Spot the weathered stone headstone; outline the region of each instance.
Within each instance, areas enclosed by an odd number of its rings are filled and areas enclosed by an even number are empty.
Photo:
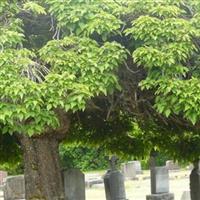
[[[142,174],[142,170],[140,161],[130,161],[127,163],[123,163],[121,167],[122,169],[122,173],[123,173],[125,178],[130,179],[134,179],[136,176],[136,174]]]
[[[6,171],[0,171],[0,185],[2,185],[4,181],[7,176],[8,175]]]
[[[125,186],[124,183],[124,177],[121,173],[120,171],[112,171],[110,174],[109,180],[110,186],[111,200],[126,200]]]
[[[121,173],[121,172],[117,170],[116,165],[116,161],[117,161],[116,157],[113,156],[110,161],[111,169],[112,170],[108,170],[108,171],[104,177],[104,183],[106,196],[106,200],[126,200],[125,188],[124,183],[124,177]]]
[[[194,162],[194,167],[190,175],[190,186],[191,196],[191,200],[199,200],[200,198],[200,162],[199,160]]]
[[[169,193],[169,173],[167,168],[165,167],[155,167],[151,169],[151,193],[154,194],[165,193]]]
[[[135,179],[136,177],[136,171],[132,163],[125,163],[123,164],[122,165],[122,173],[126,179],[131,180]]]
[[[173,200],[174,198],[174,194],[170,193],[169,192],[169,174],[168,170],[165,166],[163,167],[152,167],[151,170],[151,195],[147,195],[146,198],[148,200]]]
[[[110,178],[111,170],[108,170],[104,177],[104,184],[105,190],[106,200],[112,200],[111,195],[110,180]]]
[[[181,197],[181,200],[191,200],[190,193],[190,191],[184,191]]]
[[[181,168],[177,165],[179,164],[177,163],[172,160],[168,160],[167,162],[166,160],[166,166],[168,170],[178,170]]]
[[[24,176],[22,175],[18,175],[20,176],[10,176],[6,178],[4,189],[4,200],[18,200],[25,199],[25,185]]]
[[[95,177],[97,178],[92,178],[85,180],[85,185],[87,188],[91,188],[92,186],[102,184],[103,182],[103,181],[102,177]]]
[[[151,195],[147,195],[146,198],[146,200],[173,200],[174,198],[174,194],[170,193],[169,192],[169,172],[166,166],[162,167],[156,167],[156,161],[157,153],[153,151],[152,150],[150,157],[150,162],[151,180]]]
[[[135,166],[136,174],[142,174],[143,173],[142,170],[141,162],[139,161],[131,161],[133,162]]]
[[[70,169],[65,171],[64,172],[64,186],[65,196],[65,200],[85,200],[85,177],[83,173],[78,169]]]

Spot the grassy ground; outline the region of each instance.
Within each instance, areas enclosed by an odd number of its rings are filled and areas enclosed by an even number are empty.
[[[139,180],[130,181],[126,181],[125,186],[126,184],[126,189],[127,199],[130,200],[144,200],[146,199],[146,195],[150,194],[150,179],[143,180],[144,177],[148,178],[149,174],[149,171],[144,171],[146,172],[142,175],[138,175]],[[175,200],[180,200],[183,192],[185,191],[189,191],[189,171],[179,171],[177,172],[170,172],[170,192],[174,193],[175,197]],[[105,200],[105,194],[103,185],[101,184],[102,185],[94,186],[91,188],[86,190],[86,199],[89,200]]]

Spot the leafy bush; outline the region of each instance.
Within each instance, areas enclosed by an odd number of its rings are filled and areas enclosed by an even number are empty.
[[[61,145],[60,148],[60,153],[61,163],[63,168],[78,168],[84,171],[93,170],[107,169],[108,167],[108,153],[102,148],[80,147],[73,144],[74,145]]]

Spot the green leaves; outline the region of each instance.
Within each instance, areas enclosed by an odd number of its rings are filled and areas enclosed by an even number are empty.
[[[177,17],[181,15],[181,14],[185,12],[178,7],[174,5],[159,5],[154,7],[150,10],[150,12],[151,14],[161,18],[172,17]]]
[[[46,13],[45,8],[36,3],[32,1],[30,1],[26,2],[23,6],[23,8],[24,10],[33,12],[35,14],[41,14],[46,15]]]
[[[200,95],[199,91],[200,87],[200,83],[198,79],[194,79],[186,80],[178,80],[174,79],[170,81],[166,79],[161,81],[157,81],[155,85],[153,85],[157,88],[156,93],[157,94],[155,107],[158,112],[163,114],[168,117],[171,114],[177,115],[182,114],[184,118],[188,120],[195,126],[196,122],[200,119],[200,108],[199,110],[200,102]]]
[[[115,42],[106,42],[103,46],[99,46],[98,43],[93,40],[86,38],[81,38],[72,36],[70,37],[66,37],[61,40],[50,41],[47,45],[40,50],[40,55],[44,62],[51,64],[53,73],[61,74],[65,72],[73,78],[67,87],[74,84],[81,84],[85,86],[88,90],[91,96],[97,95],[102,92],[106,94],[108,89],[110,91],[119,86],[118,85],[117,79],[113,76],[113,72],[117,69],[118,65],[123,62],[126,57],[126,52],[122,46]],[[67,84],[67,80],[63,83]]]
[[[193,18],[182,17],[187,14],[185,9],[179,3],[175,4],[172,2],[161,2],[154,4],[153,1],[149,1],[149,5],[143,5],[141,8],[146,15],[141,15],[132,21],[132,27],[125,30],[125,34],[128,35],[135,40],[139,44],[133,52],[133,60],[139,66],[145,67],[147,71],[147,75],[146,79],[141,81],[140,85],[143,90],[145,89],[152,90],[155,96],[155,103],[154,108],[160,113],[167,117],[174,116],[180,116],[189,121],[194,125],[200,120],[199,103],[199,89],[195,89],[199,84],[199,80],[192,77],[191,64],[191,60],[194,59],[194,55],[200,51],[196,48],[196,44],[194,41],[194,37],[198,37],[199,33],[197,21]]]
[[[198,109],[199,103],[198,90],[194,93],[189,92],[198,81],[198,44],[193,41],[200,35],[198,19],[198,14],[190,15],[184,6],[190,5],[196,13],[194,1],[190,1],[187,5],[184,1],[160,0],[159,2],[151,0],[137,1],[127,0],[111,1],[103,0],[68,0],[60,1],[56,0],[36,1],[15,2],[10,5],[6,2],[0,2],[0,11],[3,17],[0,21],[0,99],[2,106],[0,118],[7,132],[26,132],[30,135],[43,132],[48,127],[54,128],[60,125],[55,114],[55,109],[61,109],[67,112],[75,112],[86,109],[88,101],[99,95],[107,95],[121,89],[117,75],[118,69],[125,61],[129,64],[127,51],[132,51],[133,62],[145,70],[145,79],[140,82],[140,87],[144,90],[151,90],[155,97],[155,110],[169,118],[172,115],[180,115],[194,124],[199,119],[200,113]],[[38,35],[38,29],[30,30],[28,23],[37,19],[47,19],[47,30],[40,30]],[[43,46],[43,42],[35,46],[29,43],[30,38],[39,37],[48,42]],[[22,20],[15,17],[24,11],[30,15],[31,20]],[[196,79],[192,78],[195,74]]]
[[[45,2],[49,4],[50,8],[49,10],[51,14],[55,16],[58,22],[58,27],[67,30],[71,33],[78,35],[91,36],[89,35],[97,34],[101,36],[104,41],[109,36],[113,33],[117,34],[123,22],[117,17],[119,13],[118,14],[118,9],[119,5],[113,0],[108,1],[106,0],[101,0],[89,1],[85,0],[81,1],[66,1],[62,2],[51,0]]]
[[[70,112],[83,111],[86,107],[89,100],[95,96],[102,94],[106,95],[120,88],[118,81],[115,75],[119,65],[126,59],[126,51],[118,42],[106,42],[100,45],[95,40],[85,37],[68,36],[58,40],[51,40],[44,46],[40,49],[23,48],[24,34],[22,21],[15,19],[8,26],[0,25],[3,31],[0,43],[2,48],[0,52],[0,122],[3,126],[2,133],[18,133],[27,134],[31,136],[35,134],[42,134],[47,128],[55,129],[60,125],[56,113],[56,109],[61,109]],[[21,10],[31,11],[35,14],[46,14],[43,8],[34,2],[29,1],[22,6]],[[109,18],[108,20],[119,21],[117,18],[108,13],[104,13],[102,20]],[[106,33],[101,36],[106,39],[109,26],[102,29]],[[118,29],[120,26],[117,21],[113,29]]]

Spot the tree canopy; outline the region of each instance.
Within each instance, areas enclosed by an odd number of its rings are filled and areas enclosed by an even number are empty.
[[[82,141],[97,140],[98,132],[105,142],[111,136],[108,146],[114,148],[120,140],[123,144],[130,143],[130,148],[138,154],[146,152],[144,142],[149,141],[148,149],[154,146],[167,147],[158,138],[171,139],[173,146],[181,139],[185,138],[189,146],[193,140],[197,145],[199,141],[199,123],[200,115],[199,104],[200,100],[199,91],[199,21],[200,17],[199,13],[200,3],[195,0],[184,1],[162,0],[157,1],[151,0],[144,1],[120,0],[67,0],[19,1],[0,1],[0,48],[0,121],[2,134],[24,134],[30,136],[39,135],[59,128],[61,124],[60,111],[70,114],[75,113],[72,126],[80,125],[88,131],[94,130],[89,138],[82,134]],[[141,134],[136,134],[132,137],[127,136],[127,131],[132,129],[130,125],[124,126],[125,122],[130,122],[136,120],[142,130]],[[96,120],[102,124],[95,127],[89,123]],[[189,154],[197,156],[197,151],[188,150]],[[137,145],[141,147],[142,152],[133,148]],[[104,134],[111,132],[116,131],[114,135]],[[118,135],[117,129],[123,133]],[[80,121],[76,120],[79,113]],[[75,138],[81,138],[75,134]],[[110,122],[105,122],[108,118]],[[91,107],[94,111],[90,112]]]
[[[22,15],[32,15],[32,18],[36,17],[35,14],[46,15],[46,10],[35,2],[28,1],[24,3],[18,2],[10,3],[2,1],[2,6],[1,33],[1,59],[0,78],[1,84],[0,121],[2,125],[2,133],[19,133],[31,135],[43,133],[49,127],[55,128],[59,126],[59,122],[56,115],[56,109],[60,109],[74,112],[78,110],[84,110],[86,106],[86,102],[93,97],[101,93],[106,94],[120,87],[116,77],[113,72],[117,70],[118,65],[126,58],[125,50],[118,42],[106,42],[102,45],[88,37],[79,37],[64,32],[59,36],[59,31],[56,31],[56,37],[39,47],[37,41],[38,33],[26,35],[28,30],[23,29],[23,25],[26,20]],[[63,24],[59,12],[64,10],[62,9],[63,5],[56,1],[47,1],[50,7],[47,12],[57,18],[57,24],[56,29],[67,24]],[[35,40],[35,45],[30,44],[32,40]],[[59,4],[62,7],[56,9]],[[54,28],[52,23],[52,29]],[[53,12],[58,11],[58,13]]]
[[[126,138],[127,134],[114,136],[108,134],[104,143],[108,145],[109,137],[118,151],[121,147],[114,142],[118,138],[117,144],[124,143],[123,151],[135,152],[138,155],[145,154],[146,150],[155,147],[179,159],[193,160],[199,156],[199,97],[198,93],[199,77],[199,16],[199,1],[114,1],[111,3],[103,3],[104,6],[98,6],[99,9],[107,7],[107,9],[113,8],[109,12],[121,21],[121,28],[107,36],[107,40],[114,40],[124,46],[128,51],[126,60],[121,66],[118,72],[118,76],[122,87],[122,91],[116,93],[107,99],[107,114],[113,113],[113,120],[117,120],[115,115],[119,110],[131,117],[132,121],[136,120],[140,127],[140,131],[131,128],[132,132],[132,143]],[[81,21],[88,15],[92,13],[88,8],[98,4],[98,1],[91,1],[81,4],[68,2],[66,9],[73,13],[81,8],[83,15],[74,27],[75,34],[82,35],[88,35],[86,28],[95,23],[100,25],[100,21],[91,19],[98,19],[97,15],[93,14],[96,17],[85,20],[85,26]],[[91,32],[90,37],[100,41],[105,41],[105,36],[99,27],[98,31]],[[93,137],[95,141],[99,134],[100,127],[95,124],[98,128]],[[89,140],[80,133],[85,141]],[[103,24],[110,24],[111,20],[108,22]],[[104,132],[112,130],[108,128]],[[107,117],[104,112],[104,119]],[[105,104],[102,105],[105,109]]]

